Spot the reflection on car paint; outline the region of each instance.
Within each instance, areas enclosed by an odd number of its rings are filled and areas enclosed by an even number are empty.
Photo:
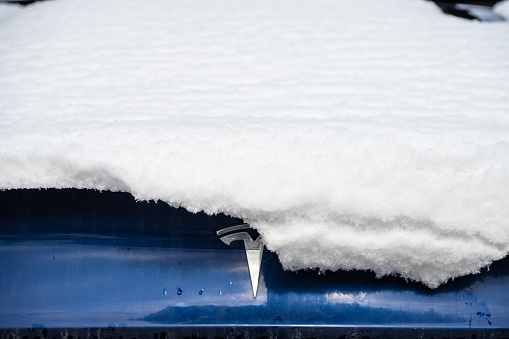
[[[78,326],[82,327],[119,325],[130,326],[154,326],[162,324],[185,324],[318,325],[418,326],[435,327],[496,328],[509,327],[509,310],[506,306],[509,301],[506,291],[509,286],[509,271],[506,267],[496,269],[495,274],[475,276],[457,289],[446,288],[434,291],[407,286],[382,279],[368,279],[358,285],[355,271],[322,275],[313,271],[296,273],[284,271],[273,253],[267,252],[262,266],[258,296],[254,300],[244,249],[229,250],[144,247],[134,245],[137,240],[111,238],[107,239],[72,235],[47,235],[25,237],[15,234],[3,234],[0,243],[0,250],[2,254],[0,298],[3,302],[0,307],[0,327],[29,327],[37,324],[48,327]]]

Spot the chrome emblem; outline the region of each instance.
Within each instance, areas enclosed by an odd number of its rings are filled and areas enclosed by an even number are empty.
[[[259,235],[254,241],[247,232],[240,232],[238,231],[250,229],[249,224],[243,224],[225,228],[216,232],[222,242],[229,246],[234,241],[238,241],[243,240],[245,248],[251,282],[253,293],[253,297],[256,298],[257,294],[262,259],[264,246]]]

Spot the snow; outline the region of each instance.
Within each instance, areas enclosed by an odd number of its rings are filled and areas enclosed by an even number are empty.
[[[23,8],[0,5],[0,189],[69,187],[131,192],[139,200],[161,200],[193,212],[224,213],[242,218],[259,231],[268,249],[275,251],[286,269],[369,269],[381,276],[391,274],[422,282],[433,289],[452,278],[472,273],[509,253],[509,22],[481,23],[444,15],[432,2],[413,0],[310,0],[204,1],[68,0],[39,3]],[[501,13],[508,7],[506,2],[496,9]]]
[[[503,16],[505,19],[509,19],[509,1],[505,0],[507,1],[502,1],[498,3],[494,6],[494,12],[498,14]]]

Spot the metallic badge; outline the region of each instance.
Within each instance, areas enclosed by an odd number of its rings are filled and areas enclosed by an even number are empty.
[[[235,241],[243,240],[244,242],[246,254],[253,292],[253,297],[256,298],[262,259],[264,246],[259,235],[254,241],[247,232],[240,232],[238,231],[251,229],[248,224],[243,224],[222,229],[216,232],[218,236],[220,236],[221,241],[228,245]]]

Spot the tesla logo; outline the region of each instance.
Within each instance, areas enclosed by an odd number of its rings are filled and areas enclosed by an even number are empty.
[[[245,249],[251,281],[253,293],[253,297],[256,298],[258,287],[260,271],[264,247],[264,246],[259,235],[254,241],[246,231],[242,232],[240,231],[250,229],[249,224],[243,224],[222,229],[216,232],[218,236],[220,236],[221,241],[228,245],[229,245],[234,241],[244,241]]]

